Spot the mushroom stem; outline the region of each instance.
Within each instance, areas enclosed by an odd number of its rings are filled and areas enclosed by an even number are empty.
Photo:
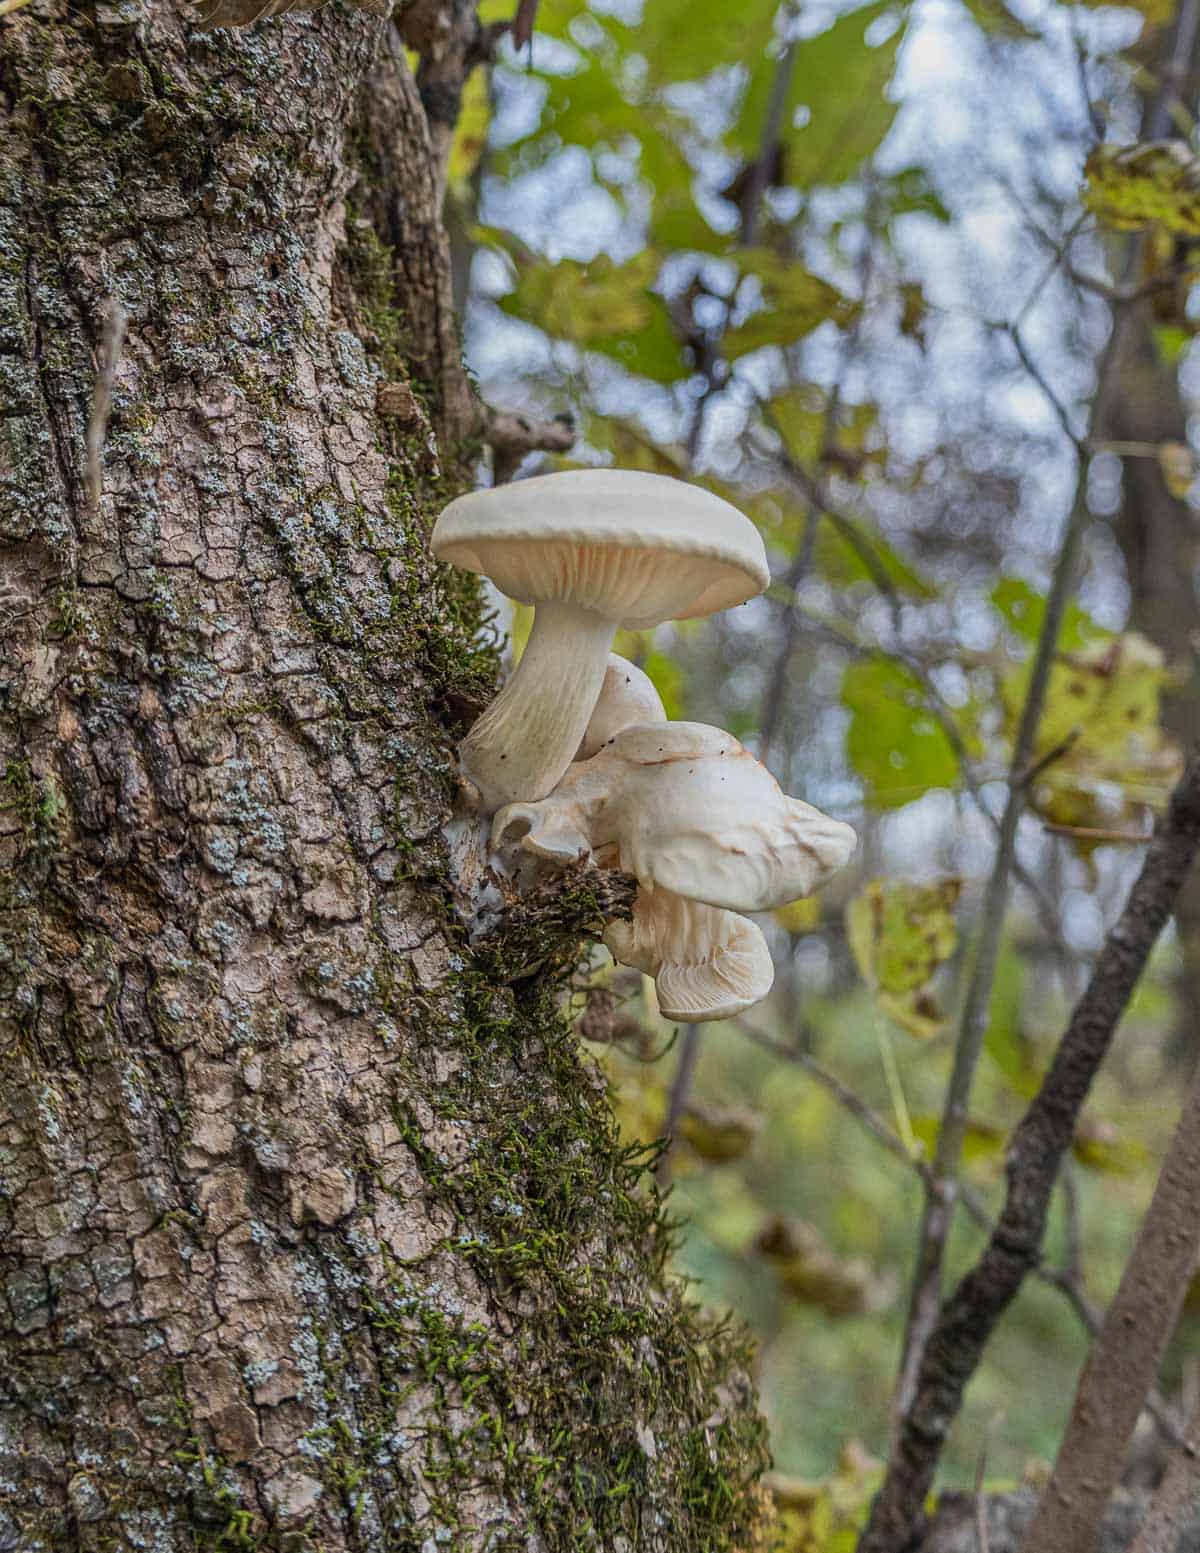
[[[573,759],[586,730],[603,683],[616,625],[594,612],[568,602],[548,601],[538,604],[529,641],[518,666],[499,695],[476,722],[460,749],[464,773],[480,791],[482,813],[491,813],[511,802],[540,800],[553,790]]]

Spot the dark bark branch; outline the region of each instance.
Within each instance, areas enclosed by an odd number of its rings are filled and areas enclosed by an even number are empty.
[[[1008,1159],[1006,1203],[984,1253],[941,1309],[916,1376],[913,1401],[900,1422],[888,1471],[859,1547],[859,1553],[905,1553],[918,1544],[927,1497],[945,1439],[959,1411],[964,1390],[979,1363],[993,1329],[1038,1260],[1052,1191],[1063,1159],[1071,1145],[1081,1108],[1133,991],[1191,867],[1200,839],[1200,752],[1193,753],[1152,842],[1121,917],[1109,935],[1041,1087],[1015,1132]]]
[[[1200,1250],[1200,1081],[1198,1074],[1191,1086],[1152,1199],[1118,1289],[1085,1365],[1051,1479],[1041,1500],[1026,1545],[1030,1553],[1051,1547],[1058,1553],[1091,1553],[1103,1513],[1120,1479],[1130,1438],[1175,1326]]]

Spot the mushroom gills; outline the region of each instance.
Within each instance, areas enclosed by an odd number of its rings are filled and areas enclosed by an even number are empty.
[[[639,889],[631,922],[611,922],[603,940],[616,960],[654,976],[660,1014],[666,1019],[690,1023],[702,1023],[731,1017],[759,1003],[770,991],[774,977],[773,963],[765,938],[755,923],[733,912],[696,902],[662,889],[643,888]]]

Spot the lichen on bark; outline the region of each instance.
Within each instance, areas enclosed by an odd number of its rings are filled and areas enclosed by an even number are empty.
[[[700,1317],[662,1271],[667,1241],[643,1163],[614,1136],[601,1087],[561,1016],[558,967],[506,982],[455,924],[441,830],[453,796],[455,741],[495,679],[477,592],[431,562],[425,540],[439,501],[467,480],[469,397],[455,351],[446,262],[419,99],[388,24],[339,9],[205,35],[175,3],[37,1],[0,22],[0,1537],[25,1550],[156,1550],[727,1549],[747,1539],[763,1445],[739,1338]],[[84,493],[84,441],[104,305],[113,297],[128,313],[97,507]],[[400,431],[375,416],[377,382],[403,371],[429,422]]]

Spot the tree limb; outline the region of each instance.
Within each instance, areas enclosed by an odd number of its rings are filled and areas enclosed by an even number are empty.
[[[1091,1553],[1104,1511],[1120,1479],[1130,1438],[1177,1321],[1200,1249],[1200,1086],[1200,1072],[1192,1082],[1150,1204],[1117,1291],[1086,1362],[1051,1477],[1040,1502],[1026,1542],[1028,1553],[1051,1547],[1058,1553]],[[1196,1475],[1197,1463],[1192,1459],[1185,1478]]]
[[[859,1553],[904,1553],[916,1546],[924,1516],[924,1506],[944,1442],[960,1408],[963,1394],[998,1321],[1038,1261],[1051,1195],[1062,1160],[1071,1146],[1082,1105],[1158,937],[1167,922],[1200,843],[1200,751],[1193,751],[1152,841],[1121,916],[1108,937],[1039,1090],[1014,1134],[1007,1164],[1007,1190],[1004,1208],[983,1254],[940,1310],[916,1373],[912,1403],[900,1420],[887,1473],[859,1547]]]

